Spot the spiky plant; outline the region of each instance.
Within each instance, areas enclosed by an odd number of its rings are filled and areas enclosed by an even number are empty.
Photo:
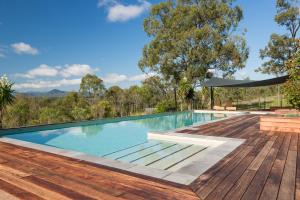
[[[14,93],[13,87],[14,83],[10,82],[6,75],[5,75],[0,78],[0,128],[4,127],[3,126],[3,119],[4,115],[7,105],[11,105],[14,101],[15,98]]]

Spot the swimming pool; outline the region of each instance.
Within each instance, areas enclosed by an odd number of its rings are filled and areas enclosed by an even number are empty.
[[[100,120],[98,123],[91,125],[85,125],[59,129],[30,132],[25,133],[8,135],[7,137],[30,142],[56,147],[64,149],[77,151],[96,156],[102,156],[124,149],[147,142],[147,132],[159,132],[172,130],[196,124],[204,123],[225,117],[226,116],[216,116],[215,114],[186,112],[175,113],[158,115],[151,115],[141,118],[138,117],[132,120],[125,119],[117,122],[111,121],[107,121],[103,123]]]
[[[213,113],[177,112],[171,113],[163,114],[100,120],[70,124],[52,125],[39,128],[27,129],[22,130],[14,129],[0,139],[3,142],[7,142],[78,159],[132,172],[158,178],[163,178],[166,180],[183,184],[188,184],[209,167],[222,158],[243,142],[242,141],[223,138],[219,138],[203,136],[186,136],[186,134],[174,133],[174,130],[195,125],[198,125],[227,118],[227,114]]]

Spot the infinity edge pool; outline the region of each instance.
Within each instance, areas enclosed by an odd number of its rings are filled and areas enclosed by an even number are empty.
[[[182,144],[203,145],[207,146],[203,151],[195,156],[188,158],[189,162],[187,164],[183,163],[179,163],[179,165],[176,169],[172,171],[157,169],[132,163],[128,163],[103,157],[95,156],[76,151],[68,150],[36,143],[15,139],[13,138],[1,137],[0,141],[34,149],[54,154],[85,161],[99,165],[110,169],[154,178],[183,185],[188,185],[192,182],[208,169],[231,152],[246,140],[229,138],[197,135],[192,135],[179,133],[175,133],[176,129],[175,130],[163,132],[149,132],[147,136],[149,140],[158,140],[168,142],[174,142]],[[199,124],[195,124],[191,126],[180,128],[183,129],[191,128],[194,126],[199,126]],[[228,117],[222,119],[211,121],[206,123],[211,123],[222,120],[228,119]],[[26,129],[20,131],[27,132]],[[53,126],[52,129],[56,129]]]

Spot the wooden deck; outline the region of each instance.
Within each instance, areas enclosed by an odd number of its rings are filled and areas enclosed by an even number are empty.
[[[246,139],[246,142],[207,171],[189,186],[181,186],[147,178],[134,176],[76,160],[62,157],[5,143],[0,143],[0,199],[60,199],[162,199],[200,199],[204,200],[221,199],[231,200],[238,199],[263,199],[270,200],[274,199],[285,200],[300,199],[300,153],[300,136],[296,133],[259,132],[259,116],[253,115],[246,115],[200,126],[197,130],[186,130],[180,131],[187,133],[239,138]]]

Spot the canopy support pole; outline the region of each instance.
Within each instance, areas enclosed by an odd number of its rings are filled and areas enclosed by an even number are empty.
[[[213,87],[210,87],[211,100],[210,98],[211,102],[211,110],[213,110],[214,104],[214,91]]]

